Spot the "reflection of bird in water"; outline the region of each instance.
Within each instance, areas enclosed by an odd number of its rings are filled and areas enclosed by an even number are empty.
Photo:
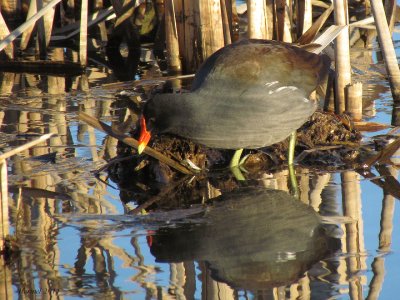
[[[330,64],[329,58],[324,55],[317,55],[291,45],[275,41],[257,40],[245,40],[225,47],[216,52],[207,59],[197,72],[190,93],[174,94],[158,94],[145,105],[141,122],[141,131],[139,152],[143,151],[150,138],[150,134],[168,133],[184,137],[211,148],[230,149],[254,149],[264,147],[282,141],[303,124],[316,108],[316,104],[308,99],[310,94],[327,74]],[[238,151],[235,159],[231,165],[238,165],[241,151]]]
[[[318,215],[312,208],[299,201],[284,191],[255,188],[243,188],[223,195],[213,199],[212,204],[205,210],[204,217],[187,220],[187,224],[183,224],[167,228],[158,229],[152,237],[151,252],[160,262],[205,261],[211,270],[214,279],[228,283],[232,286],[250,290],[266,289],[291,283],[296,280],[315,263],[340,248],[340,240],[327,235]]]

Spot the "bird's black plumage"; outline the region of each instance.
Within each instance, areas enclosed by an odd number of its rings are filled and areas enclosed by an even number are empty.
[[[205,61],[196,74],[191,92],[179,94],[158,94],[145,105],[144,115],[154,133],[168,133],[177,135],[212,148],[232,149],[264,147],[281,141],[301,126],[316,109],[316,104],[308,99],[310,94],[327,74],[330,66],[330,61],[327,56],[314,54],[292,45],[275,41],[259,40],[244,40],[225,47],[216,52]]]

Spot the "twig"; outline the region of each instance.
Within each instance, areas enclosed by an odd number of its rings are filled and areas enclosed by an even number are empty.
[[[400,147],[400,138],[397,138],[396,140],[391,143],[382,150],[380,151],[375,155],[367,159],[363,164],[363,166],[368,167],[370,167],[378,162],[383,163],[390,159],[393,155]]]
[[[126,135],[116,133],[110,126],[100,121],[85,113],[79,111],[78,115],[78,119],[97,129],[102,131],[124,143],[136,149],[138,148],[138,141],[135,139]],[[167,165],[184,174],[192,174],[194,173],[179,163],[173,160],[148,146],[144,149],[144,153],[154,158]]]
[[[4,160],[23,151],[28,149],[48,139],[52,136],[54,135],[54,133],[50,133],[42,136],[37,139],[20,146],[14,149],[0,155],[0,161]]]
[[[103,83],[102,88],[108,89],[125,88],[123,87],[130,88],[142,85],[152,85],[164,83],[165,81],[179,79],[183,79],[194,78],[195,74],[188,74],[186,75],[179,75],[167,76],[150,78],[139,80],[121,82],[117,82],[104,84]]]
[[[114,158],[106,163],[106,164],[101,167],[97,170],[96,169],[93,173],[97,175],[99,174],[106,169],[107,169],[111,166],[122,161],[129,160],[130,160],[134,157],[132,156],[128,156],[126,157],[118,158]]]
[[[385,177],[385,180],[382,180],[382,178],[376,176],[370,171],[359,171],[358,173],[362,175],[363,177],[368,179],[375,184],[383,189],[385,193],[389,194],[400,200],[400,184],[397,180],[397,179],[393,177],[387,169],[386,167],[380,167],[382,168],[378,168],[379,173]]]

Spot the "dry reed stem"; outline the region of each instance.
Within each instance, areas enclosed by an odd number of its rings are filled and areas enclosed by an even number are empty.
[[[335,91],[336,89],[335,99],[336,103],[335,112],[339,114],[343,113],[345,110],[345,87],[351,83],[351,73],[350,54],[349,37],[349,33],[348,29],[342,31],[337,37],[335,43]],[[335,24],[341,26],[348,26],[348,9],[347,0],[336,0],[334,2]]]
[[[297,36],[299,37],[307,31],[312,25],[312,1],[310,0],[298,0],[296,1],[297,5]]]
[[[224,46],[224,36],[222,23],[221,8],[219,0],[203,0],[198,2],[198,7],[199,17],[197,21],[199,26],[199,30],[200,34],[199,39],[201,43],[201,61],[205,60],[215,52]]]
[[[9,229],[8,204],[8,191],[7,168],[7,164],[5,159],[1,159],[3,160],[0,160],[0,193],[0,224],[1,228],[0,245],[0,250],[3,250],[4,248],[5,239],[9,233]]]
[[[38,40],[40,56],[43,58],[47,57],[46,56],[47,48],[50,42],[55,12],[55,8],[53,8],[47,12],[43,17],[44,18],[39,19],[37,23],[38,33]],[[37,2],[38,7],[40,10],[43,6],[43,3],[44,4],[42,0],[36,0]]]
[[[303,33],[309,29],[312,25],[313,21],[312,16],[312,0],[301,0],[299,1],[302,2],[304,1],[305,5],[304,6],[304,13],[303,28],[302,33]]]
[[[384,8],[386,17],[390,32],[392,33],[394,28],[394,25],[396,21],[396,0],[388,0],[384,1]]]
[[[374,18],[378,34],[380,45],[384,59],[394,100],[396,101],[400,101],[400,72],[395,51],[392,40],[391,33],[390,33],[385,14],[382,1],[378,0],[371,0],[371,5]]]
[[[266,39],[268,35],[268,29],[266,11],[266,5],[265,1],[251,0],[247,0],[248,23],[248,37],[251,38],[262,39]]]
[[[87,32],[88,26],[87,28],[88,22],[88,0],[81,0],[81,6],[80,27],[79,48],[79,60],[81,65],[86,65],[87,63]]]
[[[176,18],[174,6],[174,0],[166,0],[164,4],[165,4],[165,26],[166,42],[168,65],[171,70],[176,72],[181,71],[181,66],[179,46]]]
[[[128,81],[120,82],[107,83],[102,85],[102,88],[107,89],[129,88],[140,86],[145,86],[161,84],[165,83],[165,81],[168,81],[178,79],[185,79],[192,78],[196,75],[194,74],[189,74],[185,75],[176,75],[161,77],[157,77],[145,79]]]
[[[221,13],[223,25],[224,40],[224,44],[227,45],[231,44],[231,32],[229,24],[229,19],[226,4],[225,0],[220,0],[221,9]]]
[[[308,51],[318,54],[320,53],[343,31],[348,30],[348,26],[344,26],[332,25],[326,29],[319,37],[314,40],[312,44],[318,45],[320,46]]]
[[[183,0],[177,0],[176,11],[177,13],[179,11],[181,18],[177,19],[178,24],[179,40],[180,51],[182,58],[183,68],[185,72],[195,72],[197,69],[200,63],[199,59],[200,57],[198,41],[199,21],[198,22],[199,14],[199,10],[196,1],[189,1],[183,2]]]
[[[373,132],[380,131],[386,129],[387,129],[391,126],[390,125],[381,123],[373,122],[355,121],[354,124],[354,128],[359,131],[369,132]]]
[[[292,42],[291,29],[291,18],[290,14],[291,12],[290,8],[291,4],[288,0],[275,0],[276,9],[278,33],[277,38],[280,41],[291,43]]]
[[[0,40],[1,40],[6,36],[10,34],[9,30],[0,10]],[[14,48],[12,43],[5,48],[5,52],[7,56],[9,59],[13,59],[14,57],[14,52],[13,50]]]
[[[364,161],[363,166],[364,168],[368,168],[377,163],[379,163],[383,164],[388,163],[390,159],[393,155],[400,147],[400,137],[388,145],[383,149],[373,156]]]
[[[307,31],[304,33],[302,35],[297,41],[297,43],[302,45],[311,43],[315,38],[318,33],[329,17],[333,10],[333,5],[331,5],[323,12]]]
[[[53,34],[56,34],[50,37],[52,41],[66,40],[72,38],[72,37],[80,32],[80,22],[75,22],[75,23],[65,26],[61,28],[54,29]],[[111,6],[106,9],[102,10],[101,10],[92,14],[88,18],[89,21],[87,26],[88,28],[94,25],[96,25],[104,21],[110,16],[114,14],[114,19],[115,17],[114,10],[112,6]],[[69,32],[67,35],[62,35],[66,33]]]
[[[383,175],[385,176],[385,180],[382,179],[382,176],[376,176],[375,174],[368,170],[369,171],[359,171],[359,175],[360,174],[365,178],[369,179],[370,181],[371,182],[375,184],[381,188],[385,191],[385,193],[389,194],[395,197],[399,200],[400,200],[400,184],[396,178],[395,178],[391,175]],[[379,171],[382,175],[382,168],[388,168],[385,166],[380,166]]]
[[[383,199],[381,217],[381,228],[379,234],[379,249],[382,251],[390,251],[390,247],[392,243],[393,223],[394,214],[395,208],[395,201],[394,197],[386,193],[386,191]],[[397,178],[398,172],[395,167],[382,168],[382,171],[378,166],[378,171],[382,176],[386,176],[386,181],[388,182],[393,180]]]
[[[275,0],[265,0],[266,4],[265,6],[266,26],[267,30],[267,34],[266,38],[272,40],[274,35],[277,31],[278,30],[274,29],[274,24],[276,23],[275,4]]]
[[[133,15],[135,8],[135,1],[124,1],[122,4],[118,1],[113,1],[114,10],[116,6],[117,7],[118,7],[115,11],[117,16],[118,16],[114,26],[114,28],[116,28]],[[118,4],[115,3],[118,2]]]
[[[349,24],[349,27],[360,27],[362,28],[364,26],[369,25],[373,23],[374,23],[374,18],[372,16],[365,18],[365,19],[354,22]]]
[[[21,50],[25,50],[27,47],[31,37],[33,30],[35,27],[35,23],[32,23],[22,34],[20,45],[21,46],[19,46]],[[31,17],[37,13],[37,1],[30,1],[27,15],[27,19],[31,18]]]
[[[33,16],[30,18],[25,22],[14,30],[4,39],[0,42],[0,51],[2,50],[8,45],[12,42],[26,30],[39,19],[49,11],[62,0],[53,0],[50,2]]]
[[[357,82],[347,86],[345,89],[346,93],[346,111],[354,120],[358,121],[362,119],[362,88],[363,86],[361,82]]]
[[[108,125],[102,122],[83,112],[78,112],[78,119],[97,129],[106,133],[111,136],[128,145],[136,149],[138,148],[138,141],[131,137],[121,134],[117,133]],[[194,173],[179,163],[173,160],[148,146],[142,151],[148,155],[184,174],[192,174]]]
[[[343,208],[343,215],[350,218],[355,221],[353,222],[345,224],[345,231],[342,240],[347,253],[363,253],[365,250],[364,242],[363,221],[361,213],[361,191],[359,174],[354,171],[346,171],[341,173]],[[353,256],[348,258],[347,263],[348,271],[352,274],[360,270],[366,268],[365,258],[358,258]],[[356,298],[360,298],[360,296],[353,294]],[[358,283],[350,282],[350,283],[355,285]]]

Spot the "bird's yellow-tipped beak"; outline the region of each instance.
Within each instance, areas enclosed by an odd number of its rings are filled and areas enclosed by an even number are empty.
[[[139,155],[143,152],[151,138],[151,133],[147,130],[146,123],[144,116],[141,116],[140,120],[140,124],[141,130],[138,142],[139,142],[138,149],[138,153]]]
[[[140,143],[138,146],[138,153],[139,155],[143,152],[146,147],[146,144],[144,143]]]

